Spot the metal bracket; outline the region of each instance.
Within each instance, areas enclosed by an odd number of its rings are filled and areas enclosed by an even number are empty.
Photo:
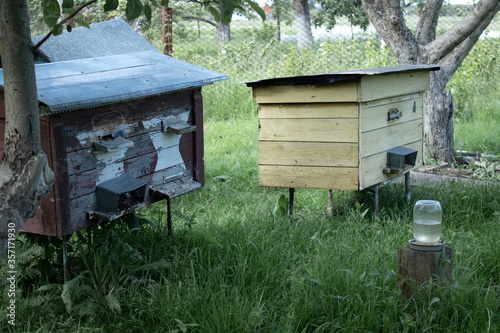
[[[393,120],[399,119],[402,115],[402,114],[397,108],[393,108],[388,111],[388,121]]]
[[[130,140],[126,139],[121,136],[119,136],[113,139],[103,140],[98,142],[94,142],[94,146],[96,151],[106,152],[110,152],[123,149],[126,149],[134,146],[134,143]]]

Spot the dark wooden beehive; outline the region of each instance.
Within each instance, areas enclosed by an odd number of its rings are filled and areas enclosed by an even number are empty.
[[[23,224],[22,230],[29,232],[55,236],[67,235],[102,221],[112,220],[133,210],[162,199],[175,197],[196,189],[204,184],[203,144],[203,111],[201,86],[226,79],[224,75],[195,66],[161,54],[155,50],[114,56],[36,65],[36,72],[40,112],[42,146],[56,175],[56,179],[52,192],[42,201],[37,215]],[[97,202],[97,189],[101,184],[114,181],[124,183],[119,194],[119,207],[113,210]],[[0,159],[3,155],[5,113],[2,78],[0,84]],[[131,195],[133,191],[142,191],[141,185],[146,188],[142,195]]]

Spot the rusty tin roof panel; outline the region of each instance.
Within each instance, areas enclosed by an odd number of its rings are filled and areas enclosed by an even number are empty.
[[[156,51],[147,51],[106,57],[86,59],[62,62],[39,64],[35,66],[38,98],[44,107],[41,114],[48,114],[93,107],[123,101],[137,99],[189,88],[202,86],[227,79],[227,76],[162,54]],[[0,69],[0,85],[3,86],[3,73]]]
[[[439,70],[439,65],[405,65],[403,66],[394,66],[374,68],[364,69],[355,69],[338,72],[317,74],[300,76],[263,79],[259,80],[244,82],[250,87],[262,87],[272,85],[299,85],[308,84],[312,85],[327,84],[350,79],[354,79],[366,75],[371,75],[388,74],[400,72],[423,70]]]

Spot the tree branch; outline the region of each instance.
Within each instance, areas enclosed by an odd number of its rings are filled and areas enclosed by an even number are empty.
[[[198,20],[209,24],[215,27],[217,26],[214,22],[210,21],[210,20],[199,17],[193,16],[189,16],[179,15],[179,14],[174,12],[174,13],[183,19],[194,20]]]
[[[96,0],[91,0],[86,3],[83,4],[76,8],[75,12],[74,12],[65,18],[59,23],[57,24],[63,24],[70,20],[75,16],[82,10],[92,4],[98,1]],[[48,40],[53,33],[55,28],[51,28],[53,29],[41,40],[34,46],[33,45],[32,51],[34,52],[39,49],[40,46],[47,40]]]
[[[472,34],[461,43],[453,49],[453,51],[444,56],[440,63],[442,75],[447,81],[450,79],[479,39],[481,35],[496,15],[496,11],[492,11],[476,28]]]
[[[416,30],[416,38],[420,44],[425,45],[429,43],[435,39],[436,35],[436,29],[438,22],[439,14],[442,7],[443,0],[427,0],[422,11]]]
[[[480,0],[465,17],[448,31],[433,41],[424,46],[424,50],[428,55],[430,62],[437,63],[472,34],[473,34],[479,25],[484,26],[485,21],[489,24],[494,16],[500,10],[500,0]]]
[[[415,37],[406,25],[399,0],[362,0],[363,8],[370,20],[389,47],[401,65],[420,63],[420,59],[421,51],[420,46]]]

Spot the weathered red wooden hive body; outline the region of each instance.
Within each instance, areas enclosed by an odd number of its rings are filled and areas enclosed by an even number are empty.
[[[201,86],[226,79],[226,76],[166,56],[154,51],[148,51],[114,56],[36,65],[37,84],[41,118],[42,146],[56,175],[56,179],[52,192],[42,201],[37,215],[23,224],[23,231],[55,236],[66,235],[95,224],[102,220],[111,220],[145,205],[166,198],[172,198],[198,188],[204,184],[203,143],[203,111]],[[3,79],[0,88],[0,159],[3,155],[5,118]]]

